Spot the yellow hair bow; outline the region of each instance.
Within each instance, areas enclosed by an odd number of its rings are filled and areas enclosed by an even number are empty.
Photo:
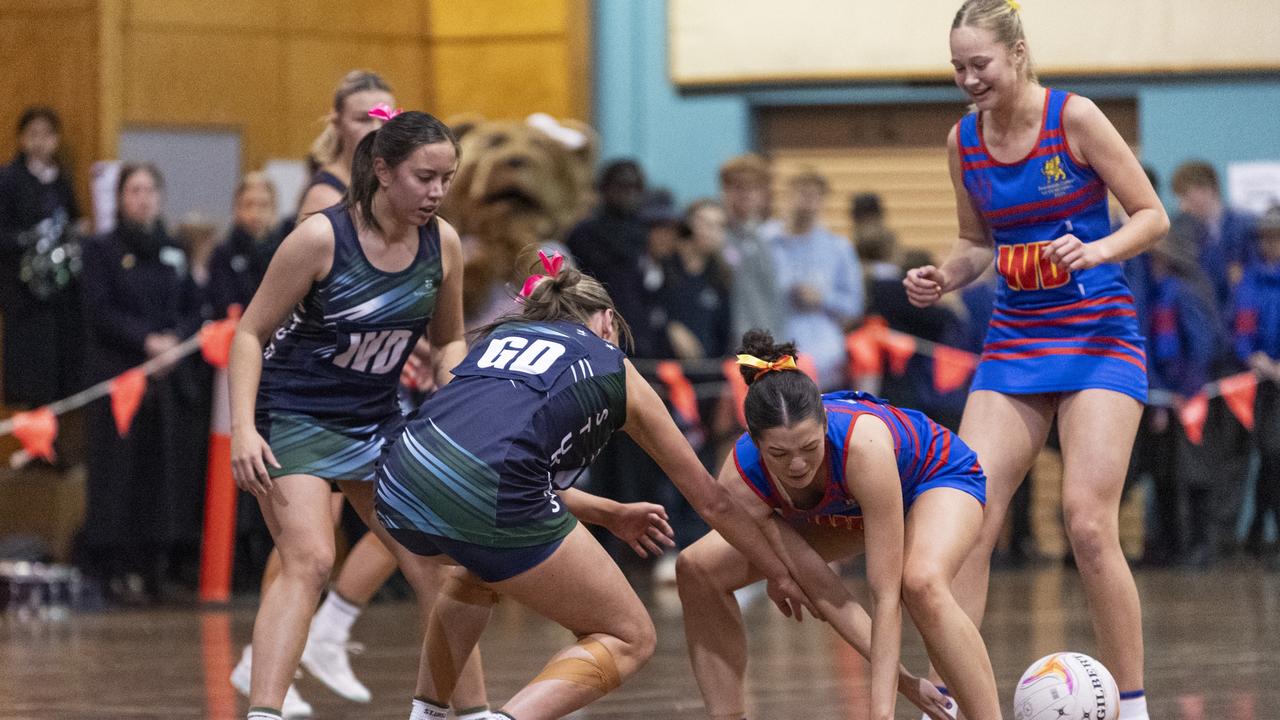
[[[1006,0],[1007,5],[1015,12],[1021,12],[1021,7],[1020,3],[1015,0]]]
[[[790,355],[785,355],[772,362],[766,361],[748,354],[738,354],[737,359],[738,364],[759,370],[752,381],[757,380],[766,373],[773,371],[798,370],[795,358]]]

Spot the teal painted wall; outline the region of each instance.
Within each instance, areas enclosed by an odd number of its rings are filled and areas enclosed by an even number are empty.
[[[1154,84],[1144,88],[1138,93],[1140,134],[1143,157],[1158,173],[1162,181],[1166,204],[1173,201],[1169,181],[1176,166],[1185,160],[1196,158],[1205,159],[1215,165],[1224,183],[1227,163],[1256,160],[1280,160],[1280,78],[1265,80]]]
[[[594,30],[596,67],[595,72],[596,123],[602,138],[603,159],[628,156],[640,160],[648,174],[650,183],[667,187],[685,202],[716,191],[715,172],[721,162],[751,146],[751,112],[745,95],[738,93],[687,96],[679,94],[668,80],[667,65],[666,0],[597,0]]]

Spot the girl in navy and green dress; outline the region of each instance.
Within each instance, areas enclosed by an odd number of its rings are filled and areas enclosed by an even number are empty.
[[[242,319],[233,344],[230,374],[232,410],[232,466],[237,485],[256,496],[281,558],[280,574],[265,587],[254,633],[251,704],[258,711],[278,714],[302,652],[313,610],[329,578],[335,553],[330,491],[335,484],[372,528],[373,466],[403,420],[395,397],[401,369],[425,329],[435,350],[436,374],[442,383],[464,352],[461,306],[461,249],[456,231],[434,215],[458,166],[458,145],[445,125],[425,113],[407,112],[364,137],[355,151],[351,188],[344,202],[307,218],[283,241]],[[439,583],[433,572],[405,573],[421,597],[432,597]]]
[[[456,379],[427,401],[390,450],[378,473],[377,515],[392,537],[416,556],[416,566],[455,563],[468,570],[470,590],[455,597],[499,591],[571,630],[579,640],[556,653],[545,669],[503,706],[500,715],[527,720],[555,719],[602,697],[639,669],[655,650],[654,627],[645,609],[618,567],[574,516],[592,522],[608,503],[571,487],[616,431],[625,431],[656,461],[702,516],[747,555],[773,583],[773,598],[794,613],[808,600],[754,523],[735,512],[735,502],[707,473],[655,393],[618,348],[629,332],[601,283],[549,259],[549,274],[526,282],[522,311],[480,331],[481,339],[453,372]],[[445,718],[458,668],[472,650],[481,628],[431,619],[412,718]],[[670,527],[641,515],[635,524],[632,546],[652,552],[670,540]]]

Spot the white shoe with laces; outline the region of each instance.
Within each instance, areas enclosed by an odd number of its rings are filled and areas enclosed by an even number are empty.
[[[235,667],[230,677],[230,683],[237,691],[246,697],[250,697],[252,661],[252,645],[244,647],[241,658]],[[282,704],[281,713],[283,718],[303,718],[310,717],[313,713],[313,707],[299,695],[294,685],[290,683]]]
[[[313,636],[308,639],[301,658],[301,666],[314,677],[322,682],[339,695],[354,702],[367,703],[371,701],[371,692],[355,677],[350,665],[348,651],[357,653],[362,649],[359,644],[343,642]]]

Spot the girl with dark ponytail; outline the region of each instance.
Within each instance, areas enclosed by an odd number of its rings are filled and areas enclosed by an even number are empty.
[[[369,692],[353,678],[337,633],[346,633],[365,598],[347,596],[341,573],[312,626],[326,628],[321,644],[307,626],[328,581],[335,553],[329,488],[335,483],[387,549],[377,548],[372,535],[357,545],[387,555],[404,550],[386,537],[372,515],[374,468],[386,444],[404,423],[396,395],[401,369],[427,333],[437,383],[449,382],[451,369],[465,354],[461,298],[463,263],[457,231],[435,216],[458,166],[458,144],[446,126],[428,113],[395,111],[381,104],[368,112],[382,127],[362,137],[352,156],[351,183],[346,200],[304,219],[280,246],[238,327],[231,356],[232,468],[238,486],[257,498],[280,557],[278,577],[266,580],[254,633],[251,668],[247,653],[232,679],[237,687],[249,686],[250,704],[259,717],[275,717],[291,705],[298,712],[299,701],[290,684],[299,663],[349,699],[369,702]],[[442,583],[435,567],[404,567],[424,609],[429,609]],[[471,684],[466,692],[469,707],[484,703],[478,663],[467,664]],[[391,568],[362,565],[366,577]]]
[[[953,718],[956,706],[926,679],[915,677],[899,664],[901,619],[900,603],[904,603],[921,633],[935,666],[940,668],[969,719],[1001,718],[992,668],[979,633],[952,596],[950,585],[982,525],[986,481],[974,453],[950,432],[917,411],[896,408],[866,393],[846,391],[821,394],[815,382],[797,368],[794,343],[777,344],[768,333],[756,330],[745,333],[737,360],[748,389],[744,405],[747,428],[721,471],[719,481],[736,500],[739,509],[759,525],[777,553],[790,561],[798,581],[836,631],[870,661],[870,718],[894,718],[895,688],[933,720]],[[677,580],[684,611],[686,635],[695,675],[711,717],[743,718],[746,640],[732,592],[762,577],[750,560],[713,531],[682,552],[677,563]],[[872,600],[869,617],[826,563],[864,552]]]
[[[383,127],[367,134],[357,145],[352,158],[351,182],[343,201],[347,210],[357,210],[361,222],[379,233],[383,230],[374,207],[375,197],[381,189],[388,201],[404,213],[406,223],[416,219],[413,214],[420,213],[422,217],[418,225],[430,220],[448,188],[460,158],[460,145],[450,129],[438,119],[424,112],[398,112],[383,108],[374,108],[390,119]],[[400,183],[392,185],[395,173],[411,155],[416,155],[432,169],[425,175],[414,165],[400,173]],[[429,177],[433,173],[444,181],[437,195],[424,194]]]

